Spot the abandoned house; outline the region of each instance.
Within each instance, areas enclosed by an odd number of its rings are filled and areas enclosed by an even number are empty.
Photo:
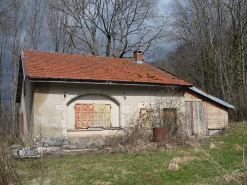
[[[184,115],[184,130],[189,135],[207,135],[212,134],[228,125],[228,110],[235,107],[227,103],[214,97],[209,95],[194,87],[189,83],[165,71],[155,67],[151,64],[143,61],[141,51],[135,51],[133,59],[92,56],[46,52],[27,50],[23,50],[21,55],[18,79],[17,97],[16,101],[20,104],[20,134],[23,140],[38,139],[41,134],[51,142],[58,142],[65,139],[69,141],[79,141],[90,142],[87,138],[107,136],[116,132],[122,128],[127,127],[133,117],[142,117],[152,104],[158,98],[168,98],[171,96],[168,92],[169,88],[176,92],[174,96],[179,100],[179,104],[167,106],[165,102],[160,108],[165,112],[172,113],[176,120],[177,109],[180,109]],[[143,128],[152,126],[141,119]],[[162,90],[164,94],[159,94]]]

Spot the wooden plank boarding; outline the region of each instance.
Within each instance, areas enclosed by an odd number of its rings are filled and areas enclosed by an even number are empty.
[[[98,126],[111,127],[111,105],[109,104],[89,104],[85,103],[81,104],[77,103],[75,106],[75,128],[78,129],[84,129],[89,127],[90,126]]]
[[[206,107],[204,102],[193,102],[193,104],[194,110],[193,108],[194,115],[193,113],[194,117],[194,124],[195,130],[194,128],[194,133],[201,135],[206,135],[207,133],[207,126],[206,111]]]
[[[189,135],[207,135],[208,131],[208,128],[207,115],[205,102],[199,102],[193,101],[195,102],[186,102],[186,107],[185,112],[186,118],[186,130]]]
[[[105,126],[107,127],[111,127],[111,105],[110,104],[106,104],[105,107],[105,113],[106,115],[105,116],[106,120],[104,121],[106,121]]]
[[[192,102],[186,102],[185,113],[186,126],[185,127],[186,132],[188,135],[192,135],[193,125],[193,111]]]
[[[81,108],[82,105],[80,104],[76,104],[75,107],[75,128],[81,128],[82,120],[82,115],[81,110],[82,106]]]

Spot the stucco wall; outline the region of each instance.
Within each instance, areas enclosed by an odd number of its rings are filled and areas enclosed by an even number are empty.
[[[24,79],[22,85],[21,103],[20,109],[20,113],[23,113],[24,129],[24,133],[22,134],[21,132],[21,136],[24,141],[27,141],[31,139],[30,136],[31,138],[29,131],[30,133],[30,129],[32,126],[32,118],[33,120],[32,113],[33,115],[32,109],[34,93],[34,83],[28,82],[24,82]],[[25,88],[25,92],[24,94],[24,90]]]
[[[111,121],[114,127],[123,127],[127,126],[131,119],[139,117],[140,108],[144,108],[161,97],[167,99],[171,96],[179,99],[179,103],[173,107],[179,106],[182,112],[184,112],[184,99],[182,90],[177,91],[176,95],[166,92],[171,88],[165,87],[130,86],[104,85],[99,84],[91,85],[93,84],[67,83],[46,83],[40,82],[35,84],[33,107],[34,117],[34,137],[38,138],[41,133],[43,137],[58,138],[65,138],[69,140],[73,138],[81,138],[91,136],[102,136],[117,133],[113,130],[95,131],[81,131],[77,132],[69,131],[67,130],[75,129],[75,112],[74,107],[75,103],[81,103],[85,102],[90,103],[98,103],[111,104],[112,108],[111,113]],[[171,108],[170,105],[164,105],[167,103],[164,103],[161,108]],[[162,94],[158,93],[163,90]]]

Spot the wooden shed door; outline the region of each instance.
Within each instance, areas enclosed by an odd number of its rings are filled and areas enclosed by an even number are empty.
[[[185,116],[186,122],[185,130],[188,135],[192,135],[193,134],[192,130],[193,132],[193,111],[192,102],[186,102]]]
[[[176,108],[163,108],[163,120],[164,126],[167,126],[167,124],[173,124],[175,126],[177,122],[177,112]]]
[[[186,119],[186,125],[188,133],[189,134],[196,135],[194,134],[202,135],[206,135],[207,133],[207,127],[206,110],[205,103],[203,102],[186,102],[186,113],[185,111]]]
[[[206,110],[205,103],[203,102],[193,102],[193,112],[194,126],[193,133],[200,135],[206,135],[207,133],[207,125],[206,114]]]

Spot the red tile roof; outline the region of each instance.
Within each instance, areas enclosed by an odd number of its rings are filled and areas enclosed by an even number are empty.
[[[192,85],[187,82],[169,73],[155,67],[149,63],[145,62],[142,64],[138,64],[134,62],[130,59],[124,58],[102,57],[96,56],[92,56],[76,54],[66,54],[60,53],[46,52],[27,50],[23,50],[23,62],[25,74],[26,78],[36,78],[65,79],[69,79],[73,81],[73,79],[90,80],[100,80],[116,82],[146,83],[162,84],[181,85]]]

